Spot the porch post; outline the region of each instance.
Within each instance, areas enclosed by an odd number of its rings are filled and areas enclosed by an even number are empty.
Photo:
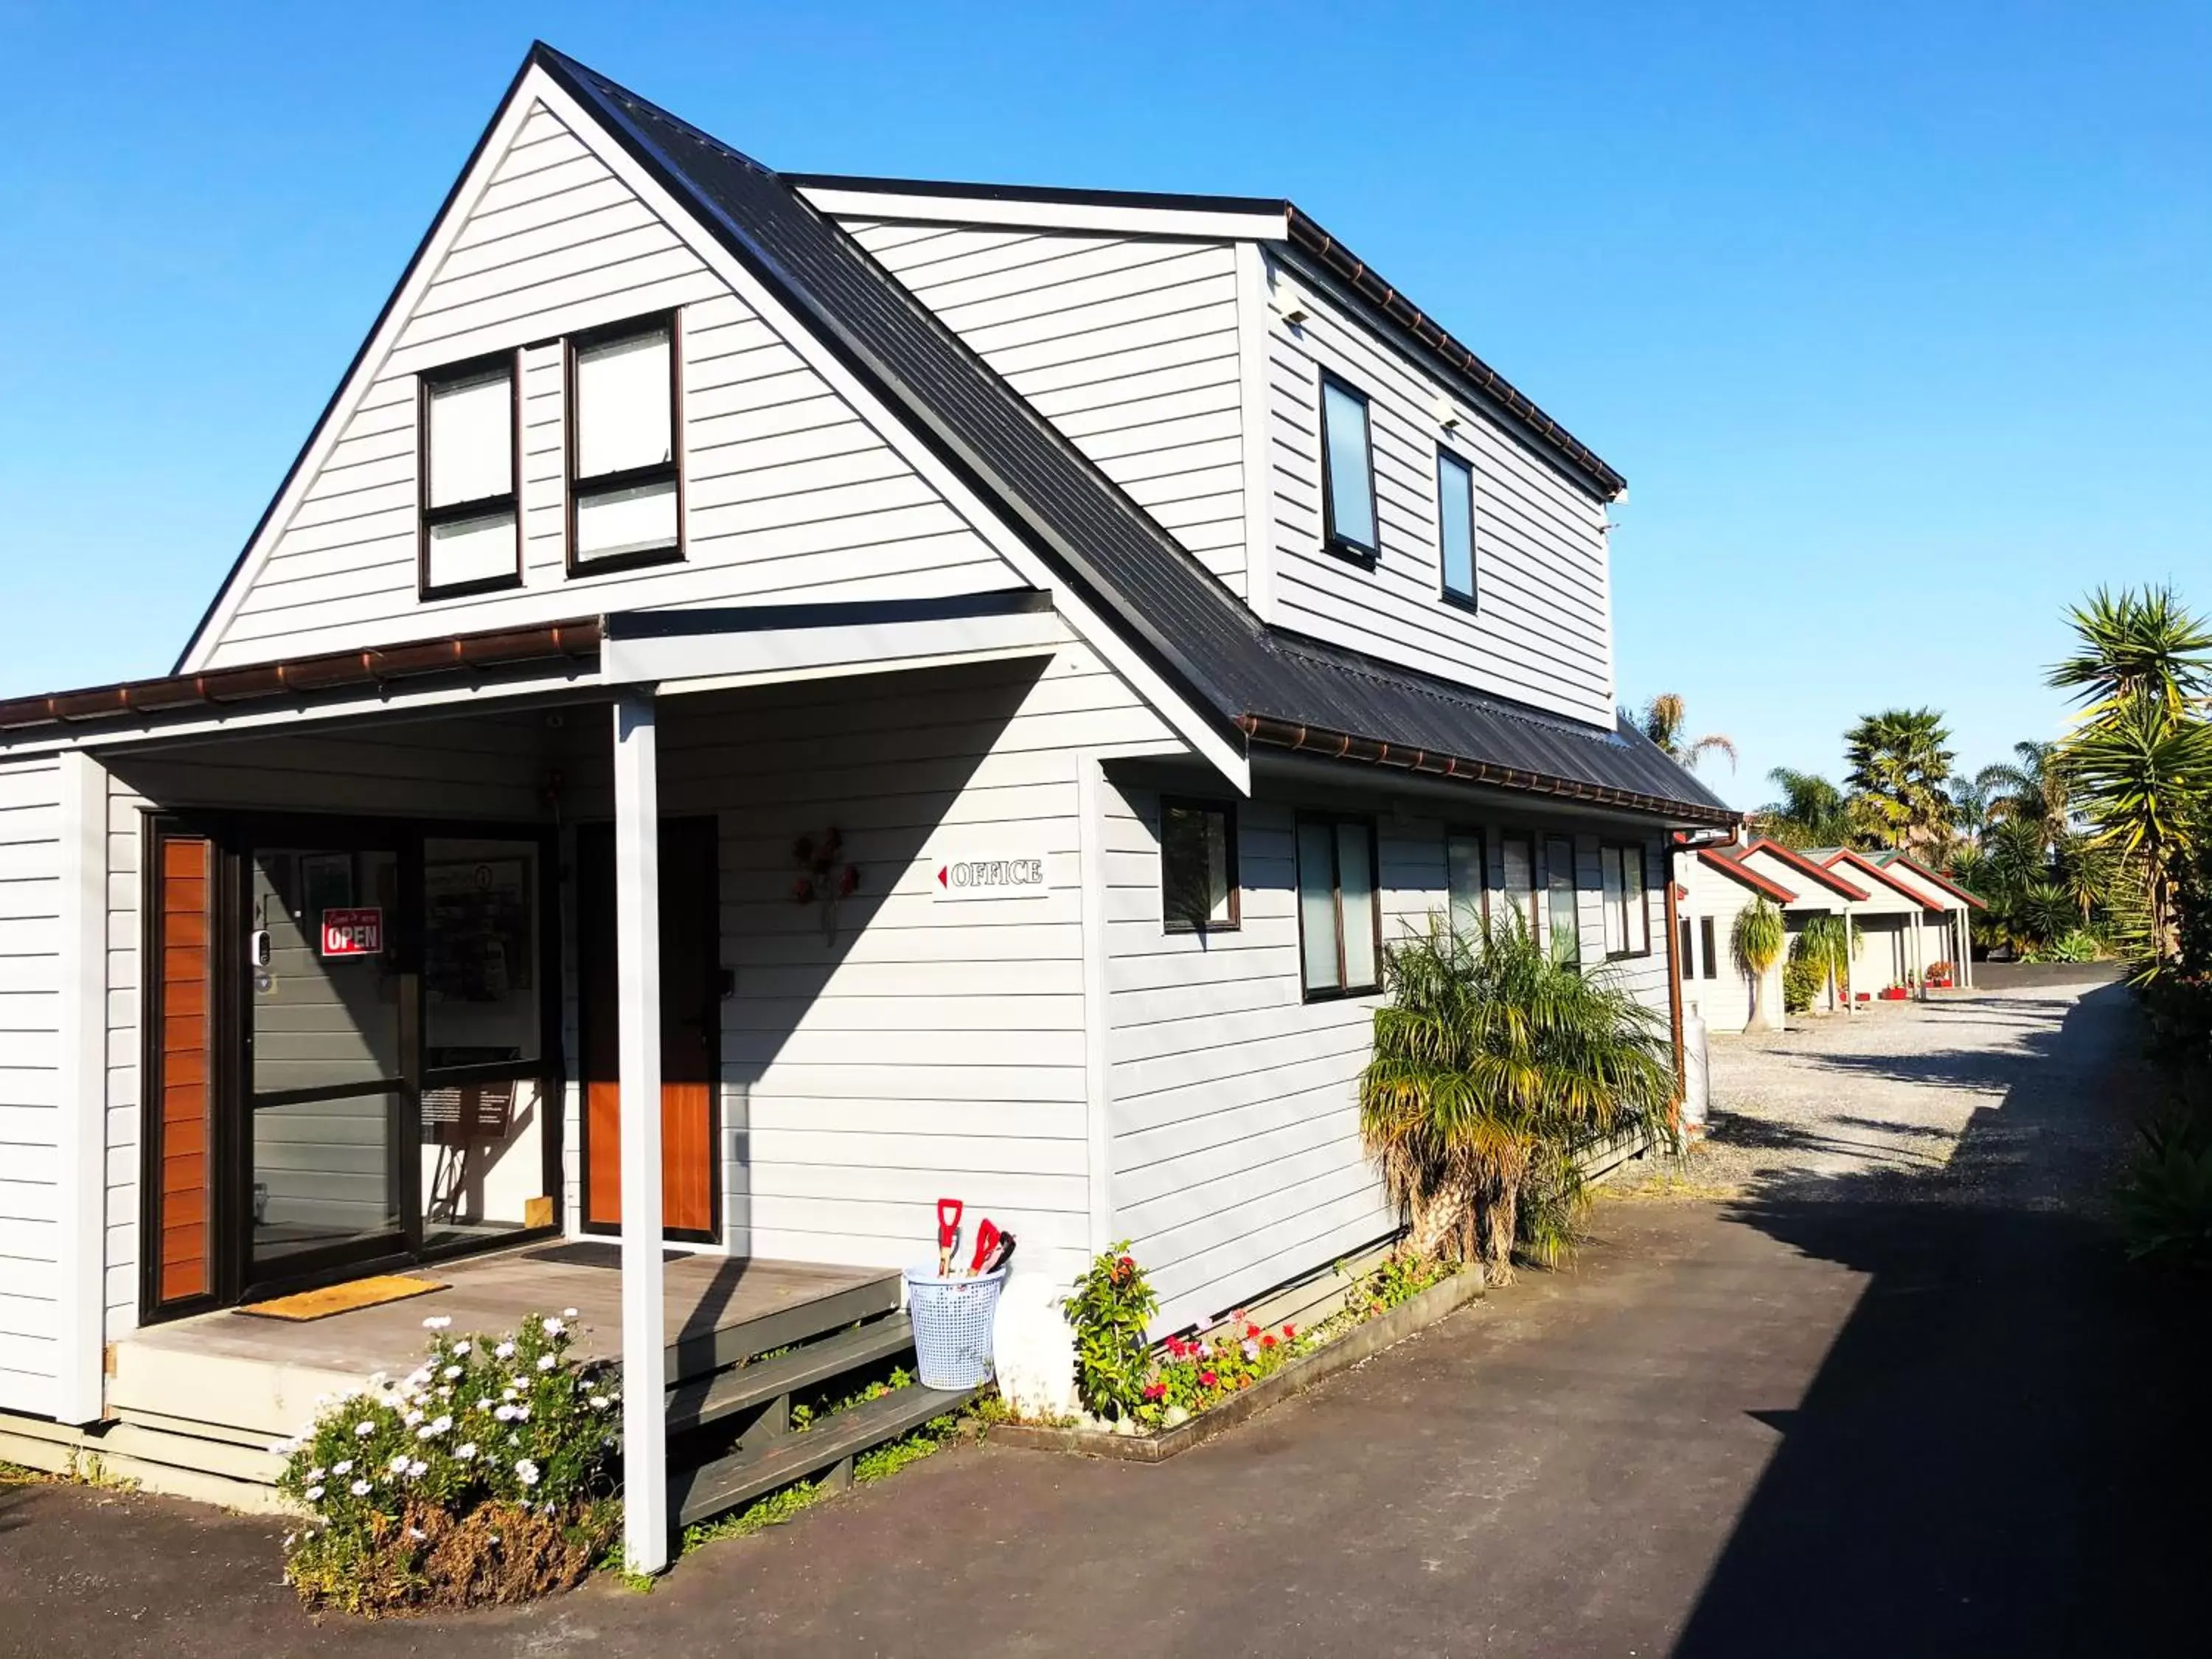
[[[666,1494],[665,1348],[664,1309],[657,769],[654,699],[650,687],[623,690],[614,703],[614,763],[617,965],[618,980],[623,1398],[625,1553],[631,1571],[657,1574],[670,1563]]]

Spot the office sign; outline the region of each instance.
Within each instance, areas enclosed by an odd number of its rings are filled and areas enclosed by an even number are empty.
[[[939,849],[931,865],[932,896],[939,902],[1042,899],[1050,892],[1051,860],[1040,836],[1030,831],[1005,835],[983,832]]]

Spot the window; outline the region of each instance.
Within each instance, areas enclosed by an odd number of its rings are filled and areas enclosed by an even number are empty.
[[[514,361],[510,353],[422,375],[418,395],[419,590],[425,597],[484,591],[520,581]]]
[[[1648,913],[1644,885],[1644,853],[1640,846],[1607,845],[1600,848],[1604,906],[1604,943],[1608,957],[1642,956],[1649,953]]]
[[[1474,477],[1471,464],[1448,451],[1439,448],[1437,459],[1437,476],[1441,591],[1445,599],[1474,606],[1476,596],[1474,563],[1475,534]]]
[[[1579,917],[1573,842],[1565,837],[1553,837],[1546,842],[1547,884],[1550,950],[1555,960],[1571,963],[1580,963]]]
[[[1702,947],[1702,977],[1710,980],[1717,978],[1718,972],[1718,953],[1717,948],[1715,920],[1710,916],[1700,919],[1699,927]]]
[[[1447,832],[1445,846],[1450,927],[1462,938],[1475,939],[1482,936],[1487,918],[1486,866],[1484,834],[1480,830]]]
[[[1500,838],[1502,884],[1506,910],[1533,939],[1538,936],[1539,921],[1535,904],[1534,843],[1529,836],[1508,835]]]
[[[1297,858],[1304,987],[1309,999],[1363,994],[1379,988],[1380,925],[1372,823],[1367,819],[1301,817],[1297,827]]]
[[[1378,547],[1368,398],[1326,373],[1322,378],[1324,541],[1329,549],[1368,564],[1374,562]]]
[[[1679,976],[1686,982],[1696,976],[1696,958],[1694,954],[1692,918],[1685,916],[1679,919],[1678,930]]]
[[[1232,930],[1239,927],[1240,915],[1234,811],[1226,805],[1163,801],[1161,822],[1161,873],[1164,926],[1167,932],[1205,932]]]
[[[569,569],[574,574],[680,558],[681,483],[675,451],[678,404],[673,318],[665,317],[642,325],[631,323],[574,337],[568,351]]]

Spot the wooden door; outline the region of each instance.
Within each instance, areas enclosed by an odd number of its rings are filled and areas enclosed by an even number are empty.
[[[157,831],[153,846],[148,1007],[150,1029],[149,1231],[152,1241],[145,1305],[153,1311],[204,1303],[216,1292],[216,976],[214,968],[218,865],[216,849],[207,836]]]
[[[659,835],[661,1112],[664,1230],[669,1236],[711,1242],[718,1233],[715,1146],[720,1059],[720,935],[717,831],[713,819],[664,820]],[[620,1223],[619,1023],[615,931],[614,838],[611,826],[587,826],[579,833],[578,904],[582,1074],[585,1081],[583,1224],[592,1231],[611,1231]]]

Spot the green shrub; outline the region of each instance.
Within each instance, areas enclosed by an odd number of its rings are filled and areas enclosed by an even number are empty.
[[[1783,969],[1783,993],[1785,1012],[1802,1013],[1811,1009],[1826,982],[1827,974],[1825,966],[1802,951],[1796,951],[1787,960]]]
[[[1101,1254],[1074,1285],[1062,1311],[1076,1339],[1076,1387],[1081,1404],[1094,1415],[1111,1419],[1133,1416],[1141,1402],[1152,1364],[1147,1324],[1158,1309],[1158,1299],[1124,1240]]]
[[[450,1318],[424,1320],[434,1336],[422,1366],[395,1383],[380,1373],[327,1405],[303,1435],[278,1447],[287,1460],[277,1486],[307,1511],[307,1522],[286,1539],[286,1577],[309,1604],[372,1613],[423,1601],[451,1605],[520,1600],[580,1582],[619,1528],[619,1505],[612,1500],[620,1393],[614,1367],[571,1357],[573,1309],[558,1316],[532,1315],[507,1336],[449,1336]]]
[[[2197,1267],[2212,1266],[2212,1133],[2203,1117],[2176,1112],[2142,1126],[2140,1142],[2119,1194],[2119,1211],[2130,1257]]]

